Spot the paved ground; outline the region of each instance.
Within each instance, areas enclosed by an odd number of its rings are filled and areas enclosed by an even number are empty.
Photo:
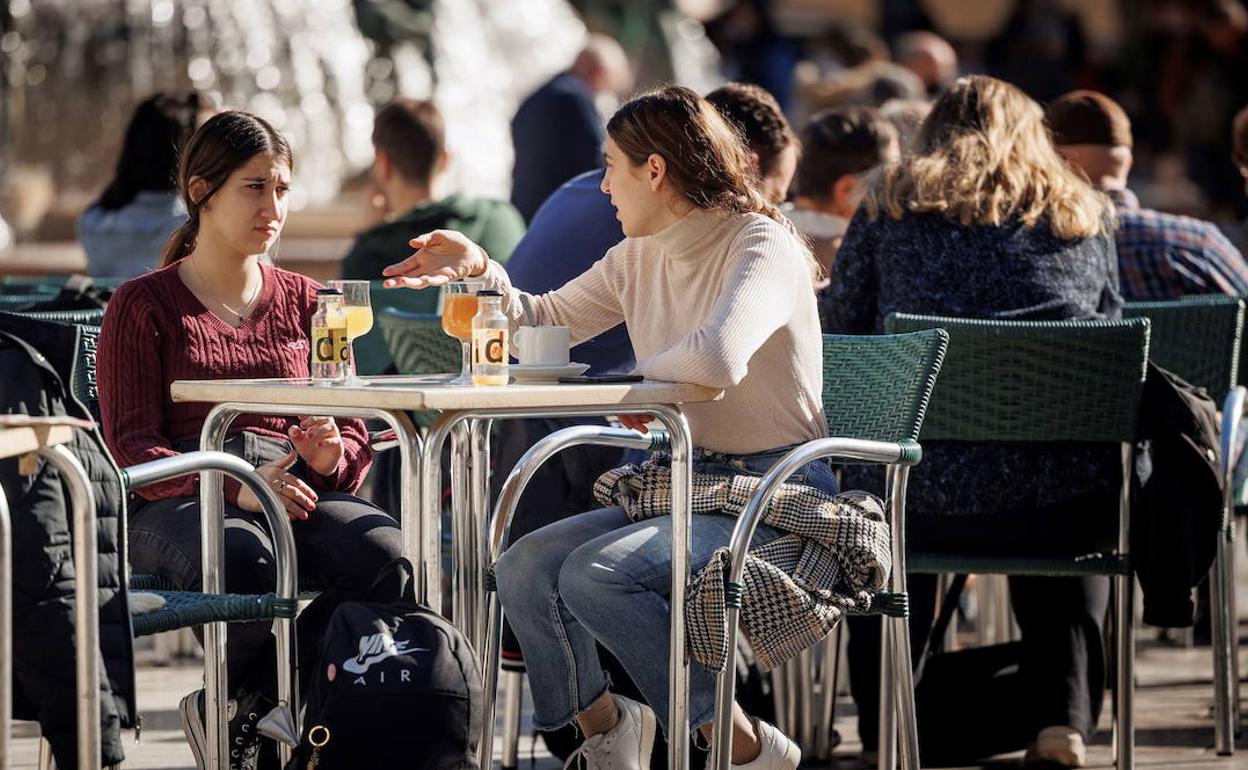
[[[1139,652],[1137,757],[1140,768],[1165,768],[1169,770],[1225,770],[1248,767],[1248,734],[1239,743],[1240,753],[1231,758],[1217,757],[1212,750],[1211,693],[1211,662],[1208,648],[1178,648],[1152,641],[1155,632],[1144,630]],[[141,744],[128,743],[126,768],[171,768],[192,770],[193,763],[178,722],[177,705],[182,695],[200,685],[200,670],[196,662],[184,660],[170,665],[153,665],[151,651],[142,653],[138,682],[140,707],[144,725]],[[856,757],[857,746],[852,703],[843,698],[836,727],[846,739],[829,768],[856,770],[865,767]],[[33,724],[20,723],[15,727],[16,747],[9,767],[22,770],[37,767],[37,740]],[[520,767],[547,770],[560,766],[539,744],[533,748],[527,735],[522,738]],[[1107,713],[1102,729],[1090,754],[1091,766],[1111,767]],[[1241,617],[1248,617],[1248,580],[1240,579]],[[993,763],[992,768],[1017,767],[1020,757],[1011,754]],[[1240,670],[1248,673],[1248,623],[1239,629],[1246,642]]]

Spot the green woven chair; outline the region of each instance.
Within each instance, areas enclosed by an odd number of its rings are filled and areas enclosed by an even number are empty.
[[[63,282],[63,278],[57,277],[47,277],[43,278],[8,278],[0,279],[0,295],[27,294],[55,295],[60,292]]]
[[[370,300],[374,310],[392,308],[411,313],[432,314],[437,312],[441,289],[435,287],[417,290],[402,288],[384,288],[380,280],[370,281]],[[384,374],[394,361],[385,337],[378,323],[369,333],[353,341],[357,372],[362,376]]]
[[[38,303],[45,302],[52,298],[55,294],[37,293],[30,293],[18,294],[15,293],[11,294],[0,294],[0,310],[11,311],[20,311]]]
[[[1243,414],[1244,388],[1235,386],[1237,381],[1244,319],[1244,301],[1238,298],[1217,295],[1187,297],[1172,301],[1127,303],[1123,311],[1125,317],[1147,317],[1151,321],[1150,358],[1154,363],[1207,390],[1215,401],[1222,404],[1222,473],[1229,495],[1231,491],[1234,449],[1231,439]],[[1238,635],[1232,632],[1237,626],[1234,602],[1234,519],[1229,497],[1224,506],[1222,531],[1210,580],[1214,658],[1215,701],[1215,747],[1220,755],[1232,755],[1239,711],[1238,682]]]
[[[462,362],[462,350],[458,340],[442,332],[440,316],[427,313],[411,313],[394,308],[384,308],[379,316],[378,323],[388,346],[399,374],[420,375],[451,373],[459,374]],[[409,414],[417,426],[427,429],[432,424],[437,414],[430,412],[414,412]]]
[[[1219,295],[1187,297],[1172,301],[1127,303],[1123,310],[1123,317],[1145,317],[1151,320],[1150,358],[1155,364],[1178,375],[1190,383],[1204,387],[1215,401],[1221,403],[1238,378],[1244,316],[1244,301],[1238,298]]]
[[[23,316],[39,320],[53,321],[63,323],[99,326],[102,322],[104,313],[104,308],[89,308],[89,309],[55,311],[21,311]]]
[[[378,324],[390,349],[399,374],[423,375],[445,373],[459,374],[462,360],[461,346],[458,340],[448,335],[442,330],[440,316],[429,313],[411,313],[395,308],[384,308],[379,316]]]
[[[1133,574],[1129,558],[1129,510],[1132,449],[1149,348],[1149,320],[1141,318],[1116,321],[1008,322],[893,314],[886,319],[885,329],[895,333],[942,327],[950,333],[950,349],[921,433],[922,441],[1009,442],[1019,443],[1074,442],[1116,445],[1121,451],[1123,475],[1117,547],[1111,551],[1072,558],[1011,558],[944,553],[908,553],[909,568],[916,572],[1073,576],[1097,574],[1112,575],[1115,587],[1114,620],[1117,661],[1115,715],[1118,770],[1131,770],[1134,765],[1134,685]]]
[[[880,700],[880,746],[890,752],[899,725],[902,729],[902,765],[918,767],[908,622],[909,604],[905,586],[904,475],[897,473],[920,461],[921,452],[917,442],[928,402],[945,354],[949,336],[938,328],[906,334],[878,336],[824,335],[823,340],[823,404],[829,437],[865,440],[892,446],[899,459],[883,464],[894,547],[894,562],[888,590],[877,592],[870,605],[852,614],[883,616],[885,646],[884,689],[894,695]],[[789,663],[771,677],[778,725],[799,741],[806,759],[819,761],[831,758],[835,683],[823,681],[821,704],[814,704],[815,658],[823,656],[823,671],[832,671],[839,643],[825,640]],[[892,756],[882,756],[881,766],[892,766]],[[857,462],[836,455],[835,462]]]

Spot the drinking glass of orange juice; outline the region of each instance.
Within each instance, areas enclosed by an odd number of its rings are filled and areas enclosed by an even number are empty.
[[[342,307],[347,317],[347,333],[349,350],[346,379],[342,383],[347,386],[365,386],[369,382],[357,376],[354,352],[354,343],[356,339],[367,334],[373,328],[373,314],[370,297],[370,282],[365,280],[332,280],[328,282],[329,287],[341,290],[343,294]]]
[[[451,381],[452,385],[473,386],[471,363],[472,320],[477,312],[477,301],[476,292],[482,288],[484,284],[480,282],[460,281],[446,284],[441,319],[443,331],[447,334],[458,339],[462,346],[462,363],[460,375]]]

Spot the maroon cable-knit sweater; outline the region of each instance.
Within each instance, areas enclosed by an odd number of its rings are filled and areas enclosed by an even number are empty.
[[[179,278],[176,263],[122,284],[110,301],[99,340],[97,374],[103,435],[117,462],[125,466],[177,455],[174,442],[197,438],[212,403],[174,403],[169,396],[170,384],[178,379],[299,378],[309,377],[309,334],[318,284],[303,276],[262,263],[263,286],[253,311],[236,330],[205,308]],[[338,419],[345,453],[333,475],[323,477],[309,470],[308,482],[323,489],[353,492],[362,482],[373,459],[362,420]],[[288,441],[288,430],[299,418],[244,414],[233,421],[229,435],[244,431]],[[195,474],[136,489],[137,493],[150,500],[198,494],[199,476]],[[240,485],[226,478],[226,501],[235,505]]]

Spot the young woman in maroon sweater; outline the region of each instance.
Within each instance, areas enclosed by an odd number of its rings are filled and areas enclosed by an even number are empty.
[[[243,112],[224,112],[207,121],[193,136],[183,154],[178,182],[190,219],[170,237],[158,270],[121,285],[111,301],[100,338],[98,368],[101,414],[105,439],[118,462],[128,466],[194,449],[210,404],[172,403],[168,387],[176,379],[303,377],[309,376],[309,331],[318,285],[309,278],[258,262],[277,238],[286,218],[292,159],[288,143],[265,121]],[[332,590],[322,593],[297,620],[300,658],[313,654],[334,605],[367,590],[382,566],[401,554],[401,535],[393,518],[350,493],[357,489],[372,462],[362,421],[310,416],[302,418],[246,415],[234,421],[226,448],[255,464],[283,501],[292,520],[301,574]],[[197,590],[201,585],[198,475],[138,488],[129,523],[130,561],[136,571],[164,575],[180,589]],[[259,752],[254,724],[272,705],[265,701],[273,686],[272,639],[267,622],[234,625],[227,639],[230,686],[238,704],[230,724],[231,767],[250,768],[276,751]],[[226,482],[225,579],[228,592],[261,593],[274,590],[273,549],[254,494]],[[180,709],[187,737],[202,768],[202,690],[185,697]]]

